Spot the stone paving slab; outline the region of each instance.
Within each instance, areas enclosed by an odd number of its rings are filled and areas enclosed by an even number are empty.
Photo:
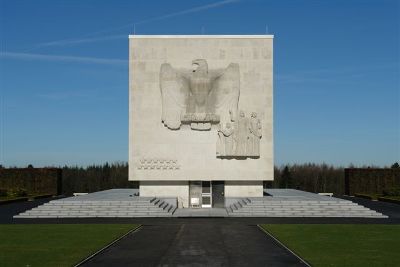
[[[183,209],[177,209],[173,215],[175,217],[228,217],[228,214],[225,208],[185,208]]]
[[[106,190],[92,193],[85,195],[78,196],[66,198],[62,199],[62,201],[74,201],[72,202],[81,201],[108,201],[115,201],[113,200],[120,201],[130,201],[133,199],[135,199],[135,195],[139,193],[139,189],[109,189],[111,190]],[[146,198],[146,200],[149,200],[153,198],[151,198]]]
[[[313,193],[292,189],[265,189],[264,191],[268,194],[272,196],[271,199],[273,198],[275,200],[284,199],[303,200],[328,201],[346,201],[341,199],[333,197],[326,196],[320,195]]]

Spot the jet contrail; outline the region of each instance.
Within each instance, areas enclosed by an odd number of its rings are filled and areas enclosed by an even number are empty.
[[[47,61],[70,62],[94,64],[127,66],[129,60],[121,59],[103,58],[89,57],[73,56],[57,55],[53,55],[35,54],[29,53],[7,52],[0,53],[0,58],[7,58],[23,60],[40,60]]]
[[[160,16],[142,20],[134,23],[135,24],[137,25],[165,19],[188,14],[206,10],[214,8],[233,3],[241,1],[239,0],[224,0],[226,1],[222,1],[206,5],[193,8],[181,11]]]
[[[41,43],[36,45],[32,48],[24,51],[25,52],[31,51],[39,48],[53,46],[58,46],[73,45],[77,44],[94,42],[101,41],[109,40],[126,38],[126,35],[109,35],[111,36],[93,37],[84,38],[76,39],[67,39],[56,41]]]
[[[116,35],[96,37],[91,37],[103,33],[107,33],[126,28],[131,28],[136,25],[143,24],[166,19],[183,15],[194,13],[211,9],[238,2],[242,0],[226,0],[213,3],[188,9],[177,12],[166,14],[150,18],[115,27],[91,33],[84,36],[85,38],[66,39],[55,41],[37,44],[33,48],[23,51],[26,52],[34,50],[45,47],[56,46],[72,45],[76,44],[93,42],[123,38],[127,37],[124,35]]]

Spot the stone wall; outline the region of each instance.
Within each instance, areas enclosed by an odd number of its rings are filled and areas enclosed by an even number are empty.
[[[226,181],[225,184],[225,197],[250,197],[248,196],[257,197],[262,197],[263,195],[263,181]]]
[[[178,203],[178,207],[182,207],[187,208],[189,204],[189,187],[187,181],[141,181],[139,187],[140,192],[140,196],[145,197],[152,197],[156,196],[160,198],[167,198],[171,197],[176,198]]]

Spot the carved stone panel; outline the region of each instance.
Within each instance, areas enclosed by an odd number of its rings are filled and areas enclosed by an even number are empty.
[[[216,152],[217,157],[222,158],[243,158],[252,157],[256,158],[260,157],[260,143],[262,128],[260,119],[257,118],[257,113],[252,112],[250,118],[247,118],[244,111],[240,111],[238,117],[234,121],[226,123],[225,125],[221,126],[218,132],[218,136]]]
[[[162,98],[162,113],[161,120],[166,127],[172,130],[179,130],[182,124],[189,124],[192,130],[210,130],[212,124],[225,123],[229,121],[229,111],[236,116],[238,106],[240,86],[240,80],[239,65],[235,63],[231,63],[227,68],[209,70],[206,59],[197,59],[192,61],[192,70],[186,69],[175,69],[168,63],[162,64],[160,70],[160,86]]]
[[[213,124],[217,124],[219,128],[218,132],[217,149],[216,153],[218,158],[235,158],[260,157],[261,123],[255,112],[251,113],[251,118],[247,117],[242,110],[238,115],[238,105],[240,90],[240,73],[238,64],[232,63],[225,69],[219,69],[209,70],[206,59],[197,59],[192,61],[193,70],[181,69],[174,69],[170,64],[166,63],[161,65],[160,74],[160,84],[162,99],[162,115],[161,120],[166,127],[172,130],[179,130],[182,124],[190,125],[191,130],[206,131],[211,130]]]
[[[140,170],[178,170],[180,169],[180,165],[178,163],[176,159],[170,159],[146,158],[142,158],[137,164],[137,169]]]

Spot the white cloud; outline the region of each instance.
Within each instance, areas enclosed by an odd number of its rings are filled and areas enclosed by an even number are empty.
[[[91,57],[72,56],[58,55],[52,55],[38,54],[28,53],[6,52],[0,53],[0,58],[4,58],[22,60],[37,60],[48,61],[65,62],[82,63],[93,64],[97,64],[127,66],[128,60],[120,59],[101,58]]]

